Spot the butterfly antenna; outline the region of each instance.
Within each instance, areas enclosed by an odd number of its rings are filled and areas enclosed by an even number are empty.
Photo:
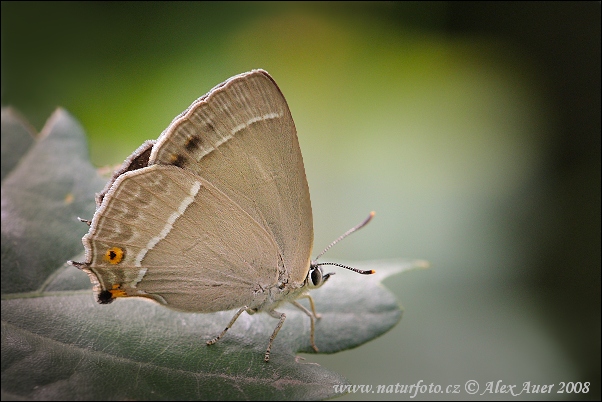
[[[313,266],[332,265],[340,267],[345,268],[354,272],[361,274],[367,275],[376,273],[376,271],[374,270],[362,270],[352,267],[337,263],[325,262],[327,263],[315,263],[311,265]],[[331,275],[335,273],[329,273],[331,274],[327,274],[327,275]]]
[[[333,265],[348,269],[355,272],[362,274],[372,274],[376,272],[373,270],[361,270],[351,267],[336,263],[316,263],[317,260],[327,251],[336,244],[351,234],[357,231],[367,225],[371,221],[375,214],[373,210],[366,219],[356,226],[350,229],[331,243],[316,257],[312,263],[313,266],[328,265]]]
[[[376,213],[373,210],[366,219],[362,222],[356,226],[350,229],[330,244],[316,257],[314,261],[316,261],[332,247],[339,242],[354,232],[360,229],[369,223]]]

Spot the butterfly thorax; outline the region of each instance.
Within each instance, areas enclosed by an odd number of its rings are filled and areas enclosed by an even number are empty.
[[[256,301],[262,300],[253,306],[249,306],[249,312],[269,311],[274,309],[284,303],[295,300],[308,290],[305,282],[298,285],[288,285],[284,287],[275,286],[267,289],[266,290],[265,298],[258,298]]]

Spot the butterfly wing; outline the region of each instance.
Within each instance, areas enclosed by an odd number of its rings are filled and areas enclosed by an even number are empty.
[[[277,284],[277,269],[280,259],[278,247],[269,233],[228,197],[205,180],[195,174],[173,166],[155,165],[122,174],[104,198],[104,202],[95,215],[89,233],[83,238],[87,253],[84,268],[96,285],[96,292],[100,302],[108,303],[117,297],[136,296],[147,297],[176,310],[198,312],[211,312],[231,309],[246,305],[252,308],[262,303],[268,295],[262,291]]]
[[[149,164],[175,165],[196,173],[221,191],[269,233],[277,244],[284,266],[279,267],[279,277],[281,281],[300,285],[308,274],[313,238],[313,222],[310,198],[302,157],[293,120],[285,99],[280,90],[268,73],[262,70],[255,70],[234,77],[216,87],[208,94],[194,102],[187,110],[177,117],[161,135],[151,153]]]

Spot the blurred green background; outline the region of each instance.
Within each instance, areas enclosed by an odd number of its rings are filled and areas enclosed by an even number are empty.
[[[146,139],[154,139],[191,102],[230,76],[258,67],[269,71],[285,94],[296,123],[312,197],[316,252],[375,209],[377,216],[367,228],[333,248],[324,260],[343,262],[403,257],[429,259],[433,268],[405,273],[386,282],[406,309],[401,323],[386,335],[357,349],[333,355],[305,355],[308,361],[317,362],[346,376],[353,384],[415,384],[462,385],[460,394],[422,394],[426,399],[465,399],[464,383],[502,380],[505,384],[556,384],[551,395],[522,394],[519,399],[599,399],[601,354],[600,269],[600,3],[379,3],[2,3],[2,106],[13,105],[39,130],[56,106],[63,106],[82,123],[89,137],[91,159],[96,166],[118,164]],[[556,394],[560,382],[591,382],[589,394]],[[349,394],[344,399],[410,399],[408,394]],[[479,399],[508,399],[508,395],[482,394]]]

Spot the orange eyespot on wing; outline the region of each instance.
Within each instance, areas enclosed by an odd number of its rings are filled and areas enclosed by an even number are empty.
[[[106,251],[104,256],[104,260],[114,265],[120,263],[123,259],[125,253],[123,249],[119,247],[111,247]]]

